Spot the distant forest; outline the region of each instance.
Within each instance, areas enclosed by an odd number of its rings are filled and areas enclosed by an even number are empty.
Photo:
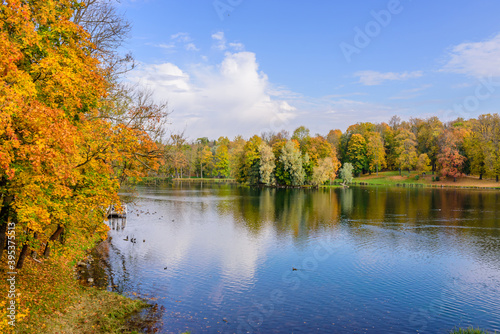
[[[319,185],[335,178],[340,167],[346,163],[352,163],[354,176],[386,170],[436,172],[441,176],[455,179],[468,175],[478,175],[480,180],[484,177],[495,177],[497,182],[500,171],[500,118],[498,114],[484,114],[475,119],[464,120],[460,118],[444,124],[437,116],[425,119],[413,118],[408,121],[403,121],[397,116],[392,117],[389,123],[376,123],[363,122],[349,126],[345,132],[335,129],[324,135],[311,135],[308,128],[301,126],[291,133],[285,130],[278,132],[266,132],[246,140],[239,135],[232,140],[222,136],[215,141],[205,137],[191,142],[187,141],[183,134],[171,135],[165,147],[164,164],[160,171],[165,175],[176,177],[203,177],[234,178],[240,183],[286,186]]]

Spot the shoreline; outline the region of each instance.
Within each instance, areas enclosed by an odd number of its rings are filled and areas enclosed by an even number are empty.
[[[72,245],[77,251],[70,256],[53,255],[52,257],[35,260],[30,257],[26,259],[24,269],[17,274],[17,311],[15,328],[0,320],[0,332],[8,333],[140,333],[145,328],[154,327],[156,319],[154,314],[157,310],[153,305],[142,299],[138,298],[133,299],[128,296],[108,290],[107,286],[101,287],[93,284],[97,277],[93,277],[89,284],[83,282],[88,282],[88,276],[81,275],[84,267],[91,272],[91,265],[94,260],[92,256],[98,248],[108,243],[110,239],[106,239],[100,242],[91,240],[86,246],[80,245]],[[6,257],[2,257],[1,268],[5,268]],[[6,271],[0,271],[0,276],[4,279],[6,275]],[[5,294],[6,285],[0,288],[0,293]],[[2,307],[0,311],[5,311],[7,307]],[[1,314],[3,321],[7,315]]]

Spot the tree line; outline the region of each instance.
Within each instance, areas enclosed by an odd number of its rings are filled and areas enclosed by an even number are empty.
[[[414,118],[404,122],[397,116],[392,117],[389,122],[376,123],[362,122],[349,126],[345,132],[338,129],[332,130],[325,135],[311,135],[310,130],[304,126],[297,127],[291,134],[285,130],[278,132],[268,132],[256,135],[246,140],[239,136],[230,141],[226,136],[212,141],[205,137],[189,143],[183,134],[170,135],[170,141],[164,146],[162,174],[177,177],[191,176],[204,177],[234,178],[239,182],[255,185],[284,186],[320,185],[335,178],[341,166],[349,166],[356,176],[368,173],[377,173],[384,170],[404,172],[415,170],[421,173],[431,172],[455,180],[466,175],[496,178],[497,183],[500,173],[500,118],[498,114],[484,114],[477,118],[465,120],[461,118],[448,122],[442,122],[438,117]]]

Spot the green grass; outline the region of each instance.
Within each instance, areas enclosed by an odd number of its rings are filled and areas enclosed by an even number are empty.
[[[371,175],[367,174],[357,177],[355,177],[351,185],[372,185],[395,186],[449,187],[458,188],[483,188],[500,189],[500,183],[496,183],[494,179],[486,179],[480,180],[476,177],[469,177],[457,178],[457,182],[453,182],[453,179],[440,177],[440,175],[436,172],[433,176],[430,172],[424,177],[420,174],[414,171],[409,174],[408,171],[402,171],[401,176],[398,171],[385,171],[383,172],[379,172],[379,174],[373,173]],[[333,183],[340,184],[340,180],[336,179]],[[440,181],[434,181],[438,176]]]

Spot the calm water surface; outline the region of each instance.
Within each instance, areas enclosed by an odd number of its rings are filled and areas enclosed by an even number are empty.
[[[163,308],[160,332],[165,333],[247,333],[446,333],[455,327],[477,326],[490,330],[500,330],[500,191],[487,191],[373,187],[342,189],[299,190],[254,189],[229,185],[203,185],[176,184],[162,187],[140,187],[134,204],[129,204],[129,216],[125,227],[112,229],[109,251],[110,283],[119,292],[152,298]],[[137,243],[129,242],[133,236]]]

